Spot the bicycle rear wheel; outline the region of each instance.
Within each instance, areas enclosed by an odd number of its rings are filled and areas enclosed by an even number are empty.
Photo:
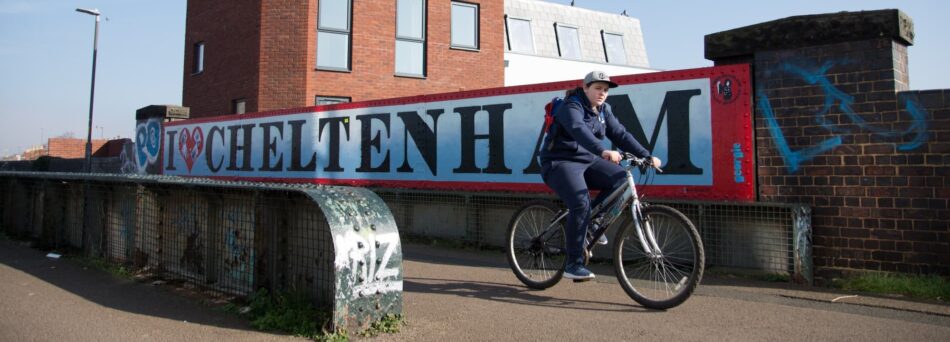
[[[660,253],[651,254],[645,251],[637,235],[635,226],[630,221],[617,232],[614,248],[614,260],[617,278],[627,294],[637,302],[646,307],[656,309],[667,309],[679,305],[688,299],[699,283],[704,269],[704,250],[697,230],[685,215],[671,207],[659,205],[653,205],[643,208],[640,223],[645,233],[652,231],[656,244],[660,249]]]
[[[559,222],[551,226],[559,207],[547,201],[532,201],[520,208],[513,217],[506,234],[507,242],[506,246],[509,265],[511,269],[520,281],[530,288],[543,289],[553,286],[561,279],[566,259],[565,240],[563,224]],[[550,231],[545,233],[550,226]]]

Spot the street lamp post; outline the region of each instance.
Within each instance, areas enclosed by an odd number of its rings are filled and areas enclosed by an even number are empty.
[[[92,137],[92,126],[94,102],[94,94],[95,84],[97,51],[100,13],[97,9],[89,9],[77,8],[75,11],[95,16],[95,27],[94,44],[92,62],[92,72],[90,94],[89,109],[87,133],[87,139],[85,149],[85,173],[91,173],[92,163],[91,161],[92,147],[91,141]]]

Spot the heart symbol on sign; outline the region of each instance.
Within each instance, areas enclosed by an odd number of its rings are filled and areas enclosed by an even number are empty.
[[[178,151],[181,156],[184,160],[190,173],[195,162],[202,152],[204,136],[201,127],[196,127],[192,130],[184,128],[180,131]]]

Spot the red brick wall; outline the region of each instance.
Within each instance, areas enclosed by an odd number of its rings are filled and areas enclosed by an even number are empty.
[[[479,4],[480,49],[476,52],[450,48],[450,18],[451,2],[431,0],[427,2],[426,35],[426,79],[395,77],[395,28],[396,22],[394,1],[354,1],[352,71],[348,73],[324,71],[314,71],[308,82],[309,105],[313,105],[313,95],[352,97],[354,101],[497,87],[504,86],[504,18],[504,3],[500,0],[468,1]],[[311,70],[315,69],[315,45],[309,49],[308,62]],[[315,30],[310,28],[309,33],[315,36]],[[315,27],[315,21],[310,24]]]
[[[248,112],[269,110],[313,105],[312,100],[307,101],[307,81],[314,64],[309,61],[314,57],[308,56],[316,53],[313,48],[316,0],[297,1],[291,0],[264,0],[261,10],[260,83],[259,91],[256,95],[259,102],[258,108],[248,107]]]
[[[257,111],[257,96],[259,87],[261,7],[261,1],[231,1],[189,0],[187,7],[182,105],[190,108],[192,118],[232,113],[231,101],[238,98],[245,98],[247,112]],[[205,51],[204,72],[192,75],[194,44],[201,41],[205,42]]]
[[[757,51],[754,56],[754,82],[757,106],[755,116],[759,201],[804,203],[813,207],[814,263],[820,274],[843,268],[924,273],[950,273],[950,212],[948,205],[950,178],[950,90],[900,92],[908,88],[906,46],[886,38],[781,50]]]
[[[85,150],[86,140],[78,138],[49,138],[47,146],[47,156],[69,159],[74,158],[85,158]],[[94,139],[91,141],[93,154],[94,154],[109,141],[105,139]]]
[[[504,86],[503,34],[504,0],[476,0],[467,2],[479,4],[480,51],[450,49],[450,1],[429,0],[427,4],[426,79],[395,77],[395,1],[353,1],[352,38],[352,67],[350,72],[316,71],[316,31],[317,1],[262,0],[255,2],[217,2],[205,0],[189,0],[186,33],[183,106],[191,107],[192,118],[231,113],[231,100],[241,97],[247,98],[247,111],[252,112],[313,105],[315,95],[349,97],[356,101]],[[205,72],[199,75],[191,75],[193,43],[206,41]]]
[[[92,156],[97,158],[114,157],[119,157],[121,154],[126,144],[132,143],[131,139],[125,138],[118,139],[108,140],[98,148],[94,146]]]

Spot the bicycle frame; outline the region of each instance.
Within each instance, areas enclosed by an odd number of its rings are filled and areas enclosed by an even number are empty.
[[[626,183],[621,180],[614,191],[601,193],[602,202],[591,205],[588,220],[591,225],[581,232],[571,232],[571,239],[581,239],[574,233],[584,234],[583,249],[577,252],[583,254],[583,265],[588,265],[595,249],[608,230],[616,226],[611,253],[615,274],[621,287],[635,301],[648,308],[665,310],[681,304],[692,295],[702,277],[705,260],[701,238],[694,224],[681,212],[670,206],[652,205],[640,198],[633,174],[633,167],[639,167],[647,175],[654,159],[642,159],[624,152],[621,165],[624,170]],[[559,208],[549,201],[537,200],[524,204],[511,218],[507,232],[507,258],[511,269],[521,282],[533,289],[548,289],[564,277],[579,282],[586,280],[572,272],[581,255],[572,255],[567,259],[568,244],[581,242],[567,238],[564,225],[570,209]],[[631,217],[618,220],[628,210]]]
[[[645,253],[654,259],[662,256],[661,251],[655,240],[654,233],[648,223],[643,227],[640,222],[642,204],[639,199],[634,179],[631,170],[639,164],[643,163],[642,159],[630,159],[624,168],[626,173],[626,185],[617,189],[604,200],[592,209],[589,219],[596,217],[602,213],[606,213],[599,229],[593,232],[592,240],[595,241],[609,229],[620,215],[622,209],[628,205],[638,239]],[[536,239],[547,240],[554,231],[553,227],[567,216],[569,210],[563,209],[557,213],[548,226]],[[588,253],[597,245],[589,242],[585,248]]]

